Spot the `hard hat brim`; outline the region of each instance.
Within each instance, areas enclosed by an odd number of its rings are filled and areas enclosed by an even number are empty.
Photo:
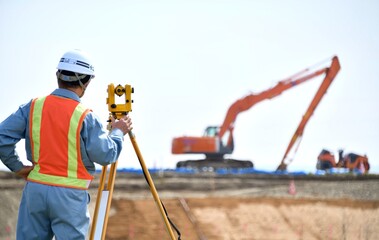
[[[78,65],[76,65],[68,63],[60,62],[57,67],[58,70],[64,70],[78,73],[83,74],[94,76],[95,76],[94,71],[91,70]]]

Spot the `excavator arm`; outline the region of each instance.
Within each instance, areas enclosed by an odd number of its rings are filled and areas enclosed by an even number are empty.
[[[325,73],[325,76],[320,86],[308,108],[303,116],[301,121],[292,137],[283,157],[280,164],[277,169],[282,171],[287,169],[287,165],[293,160],[286,162],[289,153],[295,145],[297,145],[297,149],[301,141],[302,136],[306,125],[313,114],[313,113],[319,104],[323,96],[326,94],[327,90],[336,76],[340,69],[340,65],[337,55],[331,59],[332,61],[331,66],[318,71],[319,73],[318,75]]]
[[[310,71],[308,68],[300,72],[287,79],[283,80],[279,82],[273,87],[257,94],[251,94],[237,101],[230,106],[228,110],[223,123],[220,128],[219,135],[221,139],[228,130],[233,129],[234,123],[238,115],[242,112],[248,110],[257,103],[267,99],[271,99],[279,95],[283,92],[302,83],[303,83],[326,72],[327,68],[322,69],[311,73],[306,73]]]

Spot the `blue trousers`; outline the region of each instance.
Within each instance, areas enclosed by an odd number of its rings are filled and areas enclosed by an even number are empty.
[[[88,232],[90,218],[88,208],[88,204],[90,200],[88,192],[84,190],[52,186],[31,182],[27,182],[24,188],[20,205],[18,219],[16,236],[17,240],[33,240],[31,239],[46,240],[51,239],[55,236],[55,240],[84,240]]]

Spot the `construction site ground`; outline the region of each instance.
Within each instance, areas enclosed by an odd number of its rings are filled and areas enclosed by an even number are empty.
[[[379,238],[379,175],[339,175],[323,176],[303,175],[299,176],[251,174],[241,175],[219,175],[212,173],[184,174],[163,171],[152,174],[155,186],[170,218],[180,231],[182,240],[206,239],[211,240],[241,240],[260,239],[271,240],[316,239],[373,240]],[[117,173],[106,237],[106,239],[150,239],[170,239],[162,217],[152,196],[143,174],[127,173]],[[19,201],[21,197],[24,180],[17,178],[10,172],[0,172],[0,239],[15,239],[15,231]],[[96,201],[99,174],[90,189],[91,201],[89,206],[92,217]]]

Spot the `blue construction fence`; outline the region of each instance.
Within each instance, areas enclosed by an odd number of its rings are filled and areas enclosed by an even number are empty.
[[[258,170],[253,168],[235,169],[215,169],[217,170],[201,169],[201,170],[189,168],[164,169],[150,168],[152,169],[148,169],[151,174],[164,172],[168,172],[184,174],[196,174],[202,172],[211,172],[222,175],[225,174],[252,174],[283,175],[305,175],[310,174],[303,171],[297,171],[293,172],[285,171],[270,171]],[[142,169],[128,168],[120,168],[116,171],[118,172],[125,173],[144,174],[143,173]],[[97,172],[101,172],[100,168]]]
[[[312,174],[313,175],[328,175],[333,174],[333,175],[353,173],[358,175],[363,173],[358,170],[351,172],[347,169],[341,169],[317,170],[313,171],[315,172],[297,171],[271,171],[261,170],[253,168],[229,169],[204,169],[198,170],[200,169],[186,168],[166,169],[158,168],[150,168],[148,172],[152,174],[156,173],[169,172],[175,173],[186,174],[195,174],[203,172],[212,172],[220,175],[233,174],[249,174],[272,175],[290,175],[295,176],[308,175]],[[126,173],[143,174],[142,169],[130,168],[119,168],[116,172]],[[101,172],[101,169],[98,169],[97,172]]]

